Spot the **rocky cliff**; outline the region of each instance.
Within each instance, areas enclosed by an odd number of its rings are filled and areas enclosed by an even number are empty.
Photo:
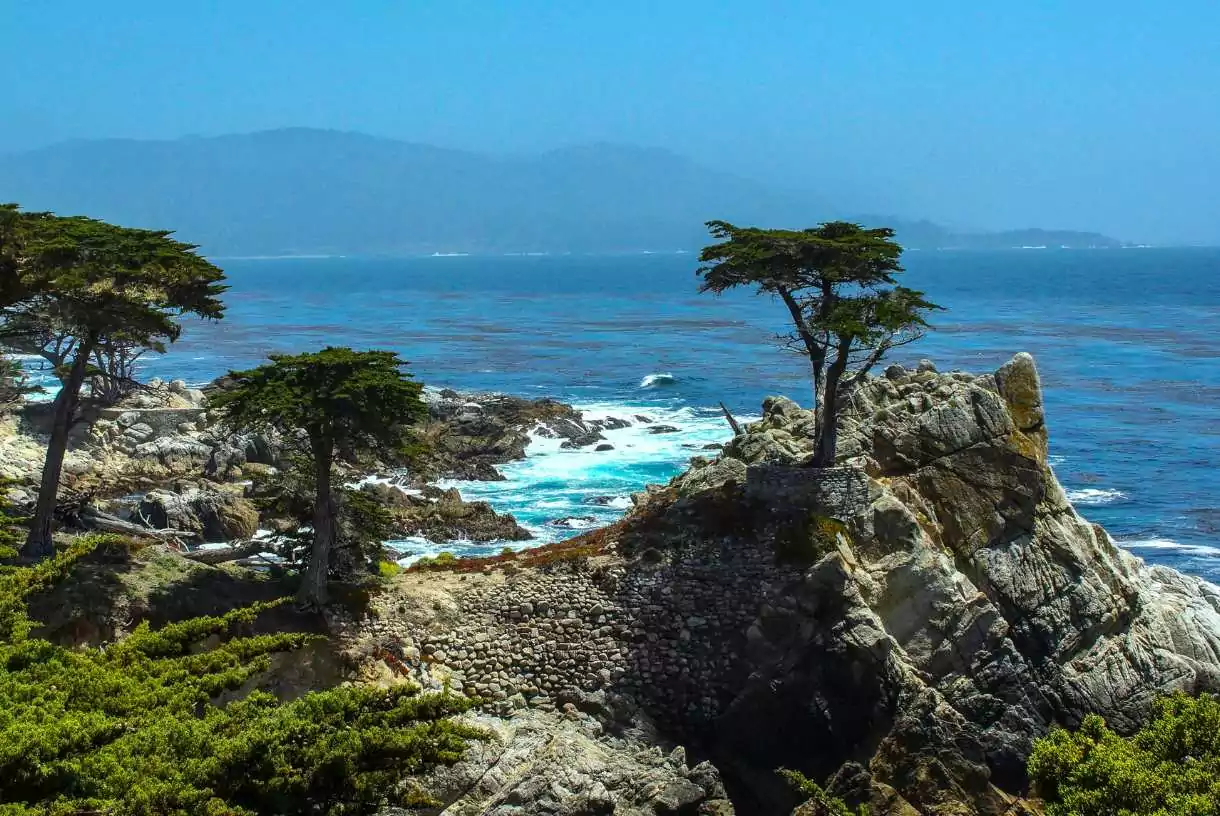
[[[811,450],[812,415],[784,398],[768,399],[763,415],[712,461],[701,460],[669,485],[649,491],[623,523],[571,542],[566,556],[541,567],[500,560],[449,577],[422,572],[402,577],[368,636],[496,705],[503,714],[584,705],[613,731],[619,708],[639,705],[663,735],[718,766],[741,813],[783,813],[796,804],[773,770],[797,768],[853,803],[869,802],[873,815],[1027,813],[1024,764],[1033,742],[1055,724],[1074,725],[1088,712],[1100,712],[1117,729],[1133,730],[1160,693],[1220,689],[1220,590],[1201,581],[1139,562],[1072,509],[1048,462],[1046,425],[1037,370],[1031,357],[1019,355],[995,373],[981,376],[892,367],[848,397],[837,468],[819,471],[802,466]],[[402,610],[450,610],[405,616]]]
[[[1086,713],[1099,712],[1118,730],[1133,731],[1157,695],[1220,689],[1220,589],[1170,570],[1144,565],[1074,511],[1049,465],[1047,424],[1036,366],[1020,354],[993,374],[939,373],[929,363],[867,379],[846,398],[837,467],[808,469],[813,416],[788,399],[769,398],[762,415],[713,459],[695,459],[686,474],[637,496],[637,507],[620,523],[549,548],[410,571],[391,580],[362,617],[331,619],[334,646],[365,681],[450,685],[487,701],[475,719],[497,736],[429,782],[448,814],[534,814],[788,813],[798,803],[774,770],[796,768],[853,804],[868,802],[873,816],[1028,814],[1024,765],[1033,742],[1055,724],[1076,725]],[[254,522],[199,480],[210,460],[224,466],[231,482],[274,454],[272,441],[214,437],[205,418],[172,422],[159,406],[99,418],[79,448],[81,481],[101,480],[114,470],[164,480],[182,468],[189,487],[146,495],[139,511],[157,525],[246,528]],[[498,458],[521,456],[530,432],[559,434],[575,445],[594,442],[599,431],[557,404],[483,400],[444,393],[431,399],[433,431],[448,442],[433,461],[437,472],[486,473]],[[25,436],[0,437],[6,464],[30,447]],[[174,392],[187,403],[175,411],[197,411],[197,395]],[[198,443],[182,458],[161,453]],[[419,501],[399,501],[406,520]]]

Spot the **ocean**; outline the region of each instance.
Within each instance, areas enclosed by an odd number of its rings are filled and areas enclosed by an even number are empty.
[[[730,435],[716,405],[722,401],[744,419],[756,414],[764,395],[784,393],[807,405],[809,386],[802,360],[773,346],[772,337],[785,328],[783,308],[768,298],[738,292],[720,298],[696,293],[696,257],[688,252],[607,256],[461,256],[405,258],[216,259],[230,277],[227,317],[219,323],[192,324],[167,356],[148,362],[143,374],[203,383],[231,369],[252,366],[272,351],[301,351],[329,344],[398,350],[421,381],[438,386],[559,398],[592,413],[625,416],[641,413],[680,429],[679,434],[649,435],[641,426],[607,433],[614,451],[563,451],[551,440],[536,440],[526,461],[507,465],[504,483],[455,483],[466,497],[484,499],[515,516],[541,540],[554,540],[611,520],[629,507],[629,493],[672,478],[701,447]],[[1081,513],[1105,526],[1121,544],[1143,558],[1220,582],[1220,249],[1140,249],[1119,250],[1017,250],[1001,252],[909,252],[903,281],[947,308],[935,317],[936,332],[894,356],[901,363],[930,358],[943,370],[991,371],[1019,350],[1034,354],[1043,377],[1054,467]],[[405,553],[487,551],[473,544],[402,541]]]

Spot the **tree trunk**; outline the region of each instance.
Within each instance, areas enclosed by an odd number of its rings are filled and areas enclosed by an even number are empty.
[[[739,424],[722,401],[719,404],[726,419],[733,431],[735,436],[740,436],[743,434],[743,430]]]
[[[53,554],[53,524],[62,468],[74,415],[79,399],[79,393],[85,378],[92,343],[82,343],[78,349],[68,376],[55,400],[55,412],[34,515],[23,551],[24,556],[35,558],[45,557]]]
[[[204,564],[215,565],[245,559],[267,550],[269,546],[268,542],[255,540],[243,543],[223,549],[194,550],[181,554],[188,560]]]
[[[790,291],[782,287],[776,290],[788,310],[795,329],[806,350],[806,355],[810,361],[812,377],[812,391],[813,403],[812,407],[815,412],[820,412],[821,391],[826,352],[824,347],[819,344],[814,334],[809,331],[800,305]]]
[[[812,464],[816,468],[832,467],[836,463],[839,385],[847,366],[850,348],[850,341],[840,343],[835,359],[827,369],[824,387],[822,412],[814,458]]]
[[[306,568],[298,594],[298,601],[307,607],[320,608],[326,604],[328,598],[327,589],[330,555],[337,538],[337,511],[331,484],[331,467],[333,455],[333,443],[328,439],[318,439],[313,444],[316,492],[313,517],[314,537],[310,561]]]

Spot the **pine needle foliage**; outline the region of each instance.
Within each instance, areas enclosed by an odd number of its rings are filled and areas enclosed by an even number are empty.
[[[460,760],[468,741],[481,733],[451,718],[469,707],[469,701],[449,693],[424,694],[406,683],[386,689],[355,685],[311,693],[286,704],[262,690],[225,704],[217,696],[233,697],[270,666],[270,656],[302,647],[314,636],[293,633],[241,636],[241,630],[278,601],[152,628],[143,623],[124,639],[101,648],[64,648],[35,637],[24,599],[64,577],[73,563],[98,546],[127,546],[112,535],[83,538],[55,558],[0,574],[0,814],[149,814],[365,814],[390,805],[412,806],[428,800],[411,778],[433,767]]]
[[[1110,730],[1100,716],[1090,714],[1075,732],[1058,729],[1036,743],[1028,765],[1034,793],[1044,799],[1048,816],[1220,816],[1220,697],[1204,695],[1194,698],[1179,693],[1157,702],[1152,719],[1132,737],[1125,738]]]
[[[339,511],[332,469],[337,455],[407,455],[412,444],[410,426],[427,416],[427,409],[421,398],[422,388],[405,369],[407,364],[392,351],[357,351],[344,347],[328,347],[320,351],[295,355],[272,354],[269,363],[247,371],[229,372],[230,386],[212,398],[212,405],[234,429],[249,431],[272,429],[289,439],[304,435],[309,445],[303,453],[311,465],[315,495],[312,514],[313,548],[297,596],[303,604],[319,608],[327,602],[327,589],[332,557],[339,543]]]
[[[4,492],[14,484],[12,480],[0,478],[0,560],[15,558],[17,550],[24,538],[25,530],[21,527],[27,520],[13,514],[11,504],[7,499]],[[5,569],[0,565],[0,572]]]
[[[826,792],[824,788],[797,771],[781,767],[777,772],[788,784],[791,789],[802,798],[804,804],[813,804],[818,816],[870,816],[868,805],[863,804],[853,810],[841,799]]]

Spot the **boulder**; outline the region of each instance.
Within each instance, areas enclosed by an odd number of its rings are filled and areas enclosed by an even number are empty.
[[[471,816],[550,814],[554,816],[591,816],[595,814],[622,814],[628,816],[731,815],[734,811],[726,798],[717,770],[706,762],[689,769],[681,751],[665,754],[638,738],[608,738],[602,735],[602,724],[578,712],[574,706],[569,715],[524,708],[506,719],[483,715],[468,717],[470,723],[489,732],[492,739],[474,743],[461,763],[435,771],[422,781],[427,792],[441,802],[440,811]]]
[[[182,493],[160,490],[149,491],[141,500],[137,509],[137,517],[154,529],[173,529],[196,534],[207,542],[225,542],[250,538],[258,531],[259,514],[250,501],[240,496],[220,491],[191,489]]]
[[[512,515],[497,513],[487,502],[466,502],[457,489],[444,490],[426,485],[411,494],[391,485],[376,483],[362,486],[362,491],[375,498],[387,508],[391,516],[394,535],[402,538],[420,536],[439,542],[461,539],[479,542],[529,540],[533,535],[520,526]]]

